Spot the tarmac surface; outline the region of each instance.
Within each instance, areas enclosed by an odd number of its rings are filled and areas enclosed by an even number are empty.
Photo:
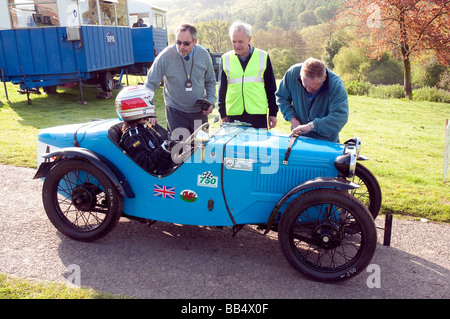
[[[69,282],[103,291],[130,296],[140,299],[446,299],[450,298],[450,225],[394,218],[390,246],[383,246],[384,216],[377,217],[378,235],[378,247],[370,266],[356,277],[344,282],[331,284],[316,282],[304,277],[290,266],[282,253],[277,240],[277,234],[272,232],[265,236],[250,226],[246,226],[233,238],[231,228],[187,226],[163,223],[157,223],[150,227],[138,222],[122,218],[116,228],[104,238],[92,243],[77,242],[67,238],[58,232],[49,221],[43,208],[41,197],[42,180],[32,180],[35,173],[34,169],[0,165],[0,272],[17,276],[59,282]]]

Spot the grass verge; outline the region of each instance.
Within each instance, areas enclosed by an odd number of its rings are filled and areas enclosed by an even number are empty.
[[[100,292],[90,288],[80,288],[58,283],[21,278],[0,273],[0,299],[80,299],[128,299],[128,297],[104,292]]]

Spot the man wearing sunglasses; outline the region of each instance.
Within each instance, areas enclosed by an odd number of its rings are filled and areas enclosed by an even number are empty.
[[[164,80],[164,96],[166,108],[167,129],[174,139],[186,139],[198,126],[208,121],[208,114],[211,113],[216,99],[216,80],[211,58],[207,50],[197,44],[197,30],[192,24],[183,24],[177,28],[175,44],[167,47],[158,55],[148,73],[145,85],[154,92],[159,88],[159,84]]]

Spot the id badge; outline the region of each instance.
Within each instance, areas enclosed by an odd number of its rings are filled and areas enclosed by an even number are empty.
[[[191,92],[192,90],[192,82],[189,78],[185,83],[186,92]]]

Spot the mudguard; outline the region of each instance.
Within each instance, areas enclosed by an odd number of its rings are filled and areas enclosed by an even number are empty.
[[[122,173],[108,160],[104,157],[87,149],[78,147],[69,147],[67,148],[59,149],[53,152],[42,154],[42,157],[46,159],[39,167],[34,179],[41,178],[45,178],[51,169],[55,165],[65,158],[73,157],[76,158],[81,158],[86,160],[106,174],[111,181],[115,184],[122,196],[134,199],[135,195],[128,181]],[[46,160],[56,157],[55,160],[51,162]]]
[[[264,234],[267,234],[270,230],[277,214],[279,210],[287,201],[290,197],[300,192],[308,189],[319,188],[336,188],[346,190],[355,189],[361,187],[354,183],[341,178],[335,178],[319,177],[305,182],[296,186],[284,195],[275,206],[270,216],[269,217],[266,230]]]

